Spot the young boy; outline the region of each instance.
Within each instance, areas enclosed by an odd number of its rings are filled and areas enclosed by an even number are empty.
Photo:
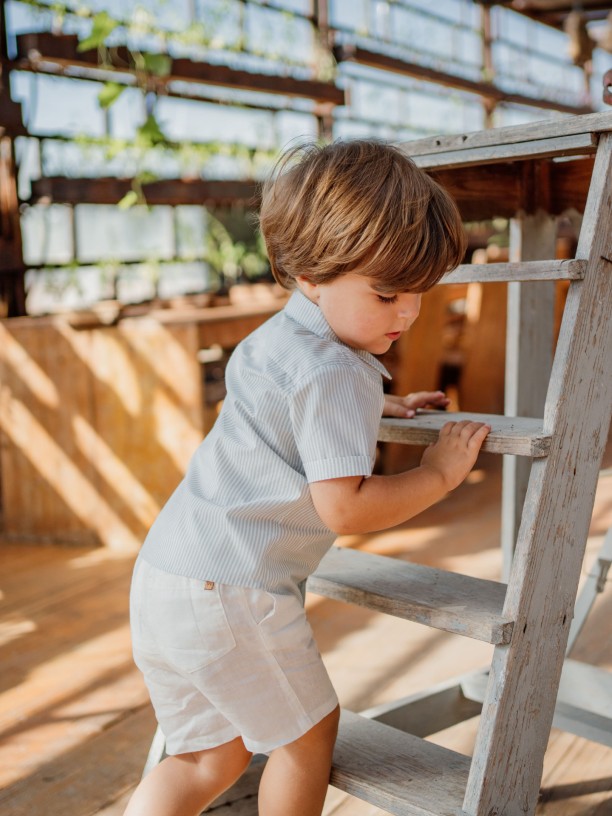
[[[465,242],[457,209],[446,193],[397,149],[369,140],[294,149],[264,188],[260,222],[275,280],[294,292],[285,308],[238,345],[226,370],[227,396],[216,424],[195,453],[185,477],[154,523],[136,564],[131,597],[131,617],[135,660],[145,677],[170,755],[141,782],[128,806],[126,816],[195,816],[239,778],[254,752],[269,754],[259,790],[259,816],[319,816],[323,808],[338,720],[338,701],[307,624],[299,586],[313,571],[338,534],[363,533],[395,526],[424,510],[462,482],[471,469],[490,427],[474,422],[447,423],[416,469],[391,476],[372,475],[380,415],[411,416],[426,403],[444,407],[447,401],[439,391],[384,399],[381,377],[390,376],[374,355],[385,353],[418,316],[421,294],[461,261]]]

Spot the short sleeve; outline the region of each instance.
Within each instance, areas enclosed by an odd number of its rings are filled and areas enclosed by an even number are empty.
[[[357,366],[323,366],[302,379],[292,393],[291,416],[294,436],[308,482],[359,475],[368,476],[372,473],[375,458],[377,437],[384,401],[381,376],[373,370],[369,372]]]

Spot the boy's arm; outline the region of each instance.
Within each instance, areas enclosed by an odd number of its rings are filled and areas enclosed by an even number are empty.
[[[445,423],[437,441],[426,449],[419,467],[392,476],[348,477],[310,483],[311,496],[318,514],[323,522],[337,535],[366,533],[389,528],[408,520],[429,507],[462,482],[473,467],[482,444],[491,427],[478,422],[463,421]]]

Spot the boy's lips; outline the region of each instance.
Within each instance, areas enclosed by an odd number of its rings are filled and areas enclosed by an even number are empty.
[[[386,335],[390,340],[394,341],[398,339],[401,335],[401,331],[396,331],[398,332],[387,333]]]

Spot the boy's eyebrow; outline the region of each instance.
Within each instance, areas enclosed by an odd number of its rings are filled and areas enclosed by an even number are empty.
[[[369,284],[370,288],[377,292],[378,293],[385,294],[389,294],[396,293],[395,291],[391,292],[381,284],[377,285],[375,282]]]

